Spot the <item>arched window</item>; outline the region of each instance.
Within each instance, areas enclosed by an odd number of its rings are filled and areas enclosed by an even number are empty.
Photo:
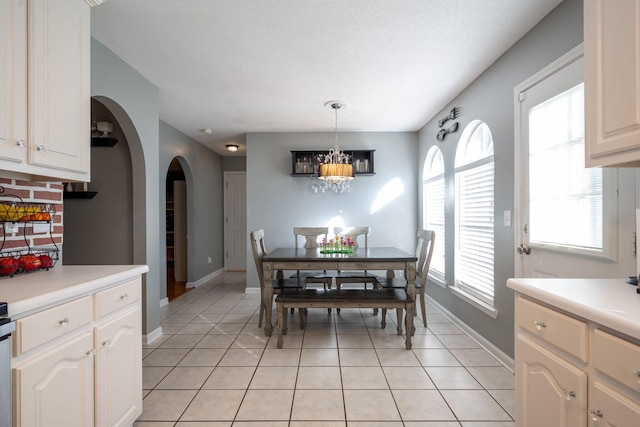
[[[456,209],[455,222],[455,289],[464,296],[469,296],[474,300],[493,308],[494,298],[494,154],[492,134],[487,124],[479,120],[475,120],[468,124],[461,136],[456,153],[455,164]]]
[[[429,271],[429,278],[444,286],[445,282],[445,189],[444,166],[443,156],[441,150],[436,146],[432,146],[429,150],[426,157],[423,170],[423,228],[435,232],[435,241],[433,253]]]

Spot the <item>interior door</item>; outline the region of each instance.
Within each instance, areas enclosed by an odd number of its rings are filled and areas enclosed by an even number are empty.
[[[225,225],[224,229],[225,243],[225,270],[230,271],[246,271],[247,257],[246,210],[246,172],[225,172],[225,181],[224,196],[225,204],[224,208],[225,212]]]
[[[516,144],[516,203],[515,222],[516,254],[515,271],[517,277],[625,277],[635,275],[634,233],[635,225],[635,179],[633,171],[612,169],[584,169],[584,96],[582,51],[580,46],[516,88],[515,94]]]

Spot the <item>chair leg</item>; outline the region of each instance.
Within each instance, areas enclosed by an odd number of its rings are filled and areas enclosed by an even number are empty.
[[[398,335],[402,335],[403,325],[402,327],[403,315],[403,309],[399,308],[396,309],[397,325],[397,331]]]
[[[261,328],[262,328],[263,319],[265,314],[265,308],[263,303],[261,300],[260,304],[259,323],[258,327]]]
[[[421,311],[423,322],[425,329],[427,326],[427,321],[425,303],[425,297],[423,289],[421,288],[419,294],[420,292],[420,299]]]
[[[278,329],[278,333],[277,348],[281,349],[283,345],[283,336],[286,332],[286,320],[287,312],[284,308],[283,303],[279,302],[277,305],[277,313]]]

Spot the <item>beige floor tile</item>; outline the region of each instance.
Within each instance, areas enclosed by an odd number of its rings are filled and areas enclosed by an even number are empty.
[[[168,366],[158,367],[145,366],[143,369],[143,389],[153,389],[173,368]]]
[[[230,347],[231,348],[262,348],[266,347],[269,337],[264,336],[264,334],[259,335],[247,334],[239,334]]]
[[[327,349],[304,348],[303,346],[300,358],[300,366],[339,366],[338,352],[337,348]]]
[[[429,313],[427,314],[428,324],[439,323],[451,323],[451,322],[447,317],[440,313],[436,312],[434,313]]]
[[[214,327],[210,324],[198,323],[189,323],[178,331],[176,334],[185,334],[204,335],[208,333]]]
[[[461,366],[461,365],[457,358],[453,355],[451,351],[447,349],[414,349],[412,350],[420,362],[422,366]]]
[[[161,322],[162,332],[167,335],[167,339],[168,338],[174,334],[175,334],[186,326],[187,326],[187,323],[165,323]]]
[[[342,367],[341,370],[342,375],[343,389],[362,389],[383,389],[385,390],[389,388],[386,378],[381,367]]]
[[[160,346],[160,348],[186,348],[190,349],[194,347],[205,335],[193,335],[181,334],[179,335],[174,335]]]
[[[345,417],[342,391],[338,390],[296,390],[294,398],[292,411],[291,420],[304,421],[317,421],[321,420],[332,421],[344,421]]]
[[[229,349],[220,361],[218,366],[257,366],[263,353],[263,349]]]
[[[258,422],[252,421],[243,422],[242,421],[238,422],[234,422],[232,427],[289,427],[289,421],[272,421],[268,422],[262,421]],[[186,427],[192,427],[190,426],[183,426]],[[198,426],[191,426],[194,427],[200,427]]]
[[[380,362],[377,354],[374,349],[343,349],[339,349],[340,365],[343,366],[380,366]]]
[[[225,349],[193,349],[179,362],[179,366],[208,366],[213,367],[217,365],[220,361],[224,355],[226,351]]]
[[[346,422],[322,421],[291,421],[288,427],[346,427]],[[249,425],[245,427],[250,427]]]
[[[373,344],[375,348],[405,349],[406,349],[405,335],[389,334],[387,335],[374,335],[371,337]]]
[[[446,346],[439,340],[437,336],[429,334],[424,334],[420,335],[416,334],[412,337],[412,349],[442,349]]]
[[[239,334],[243,329],[245,325],[239,324],[215,324],[212,328],[208,334],[224,334],[222,335],[231,334]],[[257,330],[257,322],[256,324],[256,332]],[[260,333],[262,330],[260,327]]]
[[[438,339],[449,349],[460,348],[482,348],[472,339],[466,335],[437,335]]]
[[[152,421],[148,422],[142,421],[136,421],[138,422],[134,422],[133,427],[172,427],[174,426],[174,422],[156,422]]]
[[[425,367],[427,373],[438,389],[481,389],[482,387],[464,367]]]
[[[380,349],[376,349],[381,366],[421,366],[419,361],[413,352],[409,350],[404,349],[389,349],[384,348]]]
[[[390,388],[395,390],[402,389],[418,390],[419,389],[435,389],[435,386],[422,367],[384,367],[383,370]]]
[[[473,366],[471,367],[467,367],[468,370],[485,389],[515,389],[515,375],[503,367],[477,367]]]
[[[177,421],[180,416],[196,394],[196,390],[153,390],[143,399],[143,412],[138,419],[140,421]]]
[[[190,323],[203,323],[211,325],[216,325],[225,317],[225,313],[211,313],[206,311],[197,315]]]
[[[428,325],[428,328],[435,334],[444,334],[442,335],[451,334],[465,334],[459,327],[452,323],[433,323]]]
[[[515,427],[515,422],[463,422],[461,427]]]
[[[174,427],[227,427],[236,426],[238,425],[231,422],[178,422]]]
[[[294,390],[248,390],[239,409],[236,419],[242,421],[285,421],[289,420],[293,398]]]
[[[154,351],[143,360],[143,366],[176,366],[180,361],[189,351],[189,349],[157,349]]]
[[[249,313],[237,313],[233,312],[228,314],[222,318],[222,319],[218,322],[223,324],[226,323],[235,323],[246,324],[249,320],[251,318],[251,314]]]
[[[216,367],[202,387],[204,389],[218,389],[222,390],[229,389],[246,389],[249,385],[256,369],[255,367]]]
[[[390,390],[344,390],[344,399],[347,421],[399,421],[401,418]]]
[[[298,368],[298,372],[296,385],[296,389],[341,389],[342,385],[340,371],[340,367],[305,367],[303,366]]]
[[[338,347],[342,349],[347,348],[373,348],[373,342],[368,334],[344,334],[340,333],[337,337]]]
[[[180,419],[180,421],[232,421],[235,417],[246,390],[200,390],[188,407]]]
[[[282,348],[298,348],[298,349],[302,347],[303,339],[304,338],[303,334],[287,334],[283,339],[283,344]],[[277,349],[277,334],[273,334],[275,335],[271,336],[268,342],[267,348]]]
[[[198,314],[192,314],[186,313],[188,314],[174,314],[166,318],[163,322],[165,324],[186,324],[192,321],[197,315]]]
[[[403,427],[404,424],[401,422],[382,422],[360,421],[349,421],[349,426],[358,427]]]
[[[487,390],[494,398],[507,412],[515,420],[515,409],[516,405],[515,396],[515,390]]]
[[[465,366],[503,366],[495,357],[493,357],[490,353],[483,349],[451,349],[451,353]]]
[[[441,390],[442,395],[460,421],[512,421],[511,417],[496,402],[486,390]]]
[[[227,335],[219,334],[208,334],[201,339],[194,348],[221,348],[225,349],[230,347],[234,340],[236,339],[237,335],[233,334],[234,335],[226,334]]]
[[[436,421],[437,422],[418,421],[414,422],[408,421],[404,423],[404,427],[461,427],[461,424],[455,421],[448,422],[444,421],[440,422]]]
[[[188,389],[195,390],[200,389],[213,370],[213,367],[175,367],[156,387],[156,389]]]
[[[305,334],[304,337],[302,347],[305,348],[337,348],[337,340],[336,335],[332,334],[322,335],[324,334]]]
[[[294,389],[296,384],[296,378],[298,370],[297,366],[287,367],[279,367],[259,366],[256,370],[249,387],[251,389]]]
[[[286,348],[279,349],[267,348],[264,352],[260,361],[260,366],[298,366],[301,350],[297,348],[290,349]]]
[[[440,394],[437,390],[393,390],[392,392],[403,420],[408,421],[439,421],[448,420],[455,421],[456,417]],[[420,401],[420,405],[415,403]]]
[[[336,323],[337,334],[348,334],[361,335],[363,334],[368,335],[368,329],[364,323]]]

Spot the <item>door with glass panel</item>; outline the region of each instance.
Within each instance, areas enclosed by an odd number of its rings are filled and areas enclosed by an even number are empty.
[[[617,277],[624,278],[635,274],[635,259],[633,238],[635,207],[635,184],[633,171],[584,167],[584,95],[582,50],[578,47],[515,89],[516,127],[516,155],[515,164],[516,186],[515,227],[516,277]]]

